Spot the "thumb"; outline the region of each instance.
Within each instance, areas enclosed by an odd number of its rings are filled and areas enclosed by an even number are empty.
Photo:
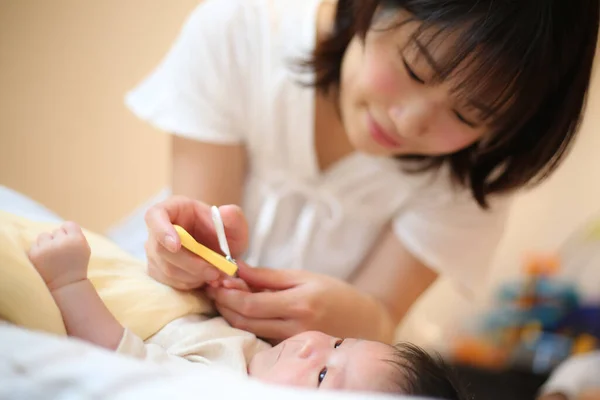
[[[246,282],[251,287],[263,290],[265,289],[276,290],[284,290],[292,288],[300,284],[300,282],[297,271],[287,270],[276,270],[268,268],[256,267],[251,267],[241,261],[236,261],[238,264],[238,276]]]
[[[233,257],[235,258],[246,251],[248,244],[248,225],[241,208],[235,205],[226,205],[219,207],[219,209],[225,230],[229,247]]]

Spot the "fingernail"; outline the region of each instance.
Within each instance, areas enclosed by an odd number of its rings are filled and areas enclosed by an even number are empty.
[[[176,252],[177,251],[177,247],[175,238],[173,236],[169,235],[168,234],[165,238],[165,246],[167,249],[168,250],[172,252]]]

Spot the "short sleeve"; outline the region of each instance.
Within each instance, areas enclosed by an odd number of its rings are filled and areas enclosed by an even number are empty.
[[[246,25],[247,15],[243,0],[205,0],[193,10],[167,54],[155,69],[133,90],[126,95],[125,103],[134,114],[160,130],[193,139],[220,144],[238,143],[243,141],[242,128],[245,120],[244,105],[246,99],[244,83],[241,78],[243,66],[248,64],[245,55],[252,53],[247,47],[253,39],[248,37],[248,31],[255,31]]]
[[[484,283],[494,255],[504,232],[505,226],[512,201],[509,197],[492,199],[488,210],[481,208],[467,190],[452,190],[449,186],[442,190],[442,185],[435,185],[431,188],[420,192],[394,219],[393,226],[396,235],[409,252],[430,268],[458,285],[460,289],[471,295],[476,294]]]

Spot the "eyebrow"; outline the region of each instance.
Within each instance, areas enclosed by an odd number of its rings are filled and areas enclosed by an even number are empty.
[[[439,65],[434,59],[430,52],[428,51],[426,46],[417,39],[418,38],[413,37],[412,39],[420,53],[425,59],[430,66],[438,76],[442,76],[442,69]],[[484,115],[488,116],[492,116],[495,112],[493,108],[486,105],[476,100],[469,100],[468,103],[475,108],[481,111]]]

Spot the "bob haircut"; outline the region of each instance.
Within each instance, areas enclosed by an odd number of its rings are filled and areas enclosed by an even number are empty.
[[[423,44],[422,52],[437,41],[453,36],[458,39],[452,43],[453,51],[442,59],[434,61],[439,66],[435,76],[438,83],[453,76],[456,95],[475,95],[488,101],[484,117],[492,130],[491,135],[456,153],[438,156],[413,155],[397,157],[410,163],[412,172],[421,172],[449,165],[454,180],[468,188],[481,207],[488,208],[488,196],[535,185],[551,174],[561,162],[574,139],[585,107],[587,90],[591,76],[598,32],[599,0],[523,0],[505,1],[483,0],[338,0],[333,30],[330,36],[317,45],[311,56],[302,65],[314,71],[314,81],[309,84],[324,93],[339,87],[342,60],[350,42],[356,35],[363,41],[382,13],[404,10],[410,15],[410,22],[420,22],[411,39]]]

